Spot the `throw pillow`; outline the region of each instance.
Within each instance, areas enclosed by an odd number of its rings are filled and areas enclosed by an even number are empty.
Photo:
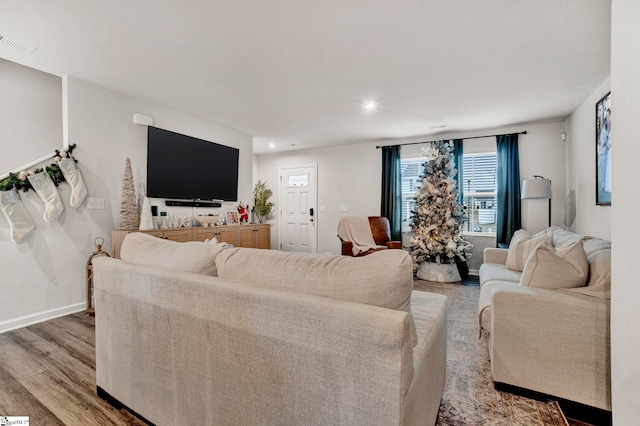
[[[124,240],[121,249],[120,256],[122,260],[132,263],[154,266],[181,272],[189,272],[213,276],[218,276],[215,261],[216,256],[229,244],[223,243],[214,244],[201,242],[177,242],[164,239],[138,232],[134,232],[127,235]]]
[[[405,311],[410,314],[410,306],[413,281],[412,261],[409,254],[402,250],[384,250],[362,257],[356,257],[333,255],[323,255],[243,248],[233,248],[220,253],[216,260],[219,277],[255,286],[279,290],[299,292],[392,309]],[[417,341],[413,316],[410,320],[413,342]]]
[[[512,238],[507,254],[506,267],[509,269],[517,271],[523,271],[526,262],[529,256],[538,246],[542,246],[552,248],[553,234],[551,233],[545,233],[535,238],[532,238],[527,231],[522,229],[517,231]]]
[[[550,289],[570,288],[581,287],[586,284],[589,273],[589,266],[582,242],[578,242],[568,246],[564,247],[556,251],[552,248],[545,246],[537,246],[529,257],[524,268],[520,285],[523,286]]]
[[[611,250],[609,249],[586,256],[589,263],[589,279],[587,285],[588,286],[571,289],[569,290],[571,291],[596,297],[607,299],[611,298],[610,290],[611,286]],[[586,247],[585,252],[590,252]]]

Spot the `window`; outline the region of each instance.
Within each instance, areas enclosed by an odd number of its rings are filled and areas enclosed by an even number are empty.
[[[463,187],[465,215],[462,228],[464,233],[478,233],[492,235],[496,233],[497,213],[497,157],[495,152],[467,154],[463,155]],[[423,170],[424,157],[402,159],[401,163],[402,183],[402,232],[409,232],[412,214],[416,204],[416,192],[420,187],[420,176]]]
[[[305,175],[289,175],[288,178],[288,187],[308,187],[309,175],[307,174],[303,174]]]
[[[420,187],[421,183],[419,179],[424,167],[422,165],[426,159],[423,157],[418,158],[402,159],[401,162],[402,188],[402,213],[401,232],[410,232],[410,227],[412,212],[416,206],[416,192]]]
[[[465,216],[463,227],[463,233],[470,233],[495,234],[497,219],[497,157],[495,152],[490,153],[468,154],[463,155],[463,185]]]

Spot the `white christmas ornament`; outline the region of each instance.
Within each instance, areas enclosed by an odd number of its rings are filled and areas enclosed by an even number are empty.
[[[430,144],[430,145],[421,149],[424,153],[426,158],[428,161],[432,161],[436,159],[437,158],[439,154],[437,148],[433,145],[435,144]]]

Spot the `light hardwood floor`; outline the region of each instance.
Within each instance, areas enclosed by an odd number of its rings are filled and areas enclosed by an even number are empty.
[[[2,334],[0,334],[0,416],[29,416],[31,425],[145,425],[127,411],[116,409],[97,396],[95,378],[95,346],[94,319],[82,313],[78,313]]]

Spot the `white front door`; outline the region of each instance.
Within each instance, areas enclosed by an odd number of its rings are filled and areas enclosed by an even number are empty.
[[[285,168],[280,169],[280,248],[284,251],[305,252],[316,253],[317,232],[316,221],[317,216],[316,201],[316,165],[303,167]]]

